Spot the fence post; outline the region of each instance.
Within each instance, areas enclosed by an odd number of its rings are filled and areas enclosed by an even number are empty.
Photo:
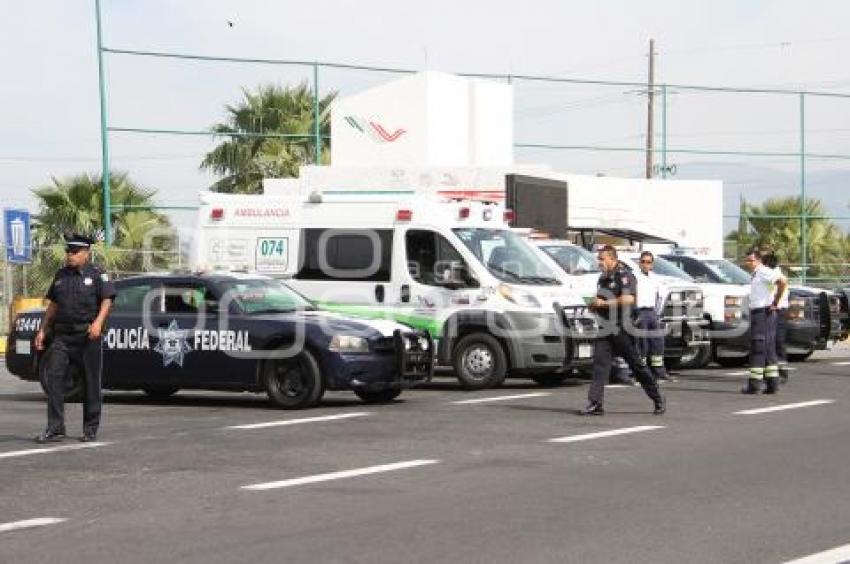
[[[95,0],[98,71],[99,86],[100,118],[102,161],[101,181],[102,185],[103,225],[105,245],[111,245],[113,240],[111,220],[110,182],[107,110],[105,69],[103,55],[102,29],[100,0]]]
[[[800,91],[799,98],[800,142],[800,183],[801,205],[801,265],[802,269],[801,274],[801,280],[804,285],[807,279],[808,259],[807,253],[808,237],[806,190],[806,159],[805,136],[805,93]]]
[[[315,148],[314,155],[315,165],[319,166],[321,155],[321,143],[320,120],[320,104],[318,78],[319,66],[317,62],[314,62],[313,67],[314,106],[314,126]]]
[[[662,145],[661,152],[662,164],[661,162],[662,179],[666,179],[668,170],[667,165],[667,85],[662,83],[661,88],[662,99],[661,134],[661,141]]]

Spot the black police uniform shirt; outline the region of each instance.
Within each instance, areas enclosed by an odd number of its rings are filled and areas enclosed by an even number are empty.
[[[599,277],[597,289],[597,297],[603,299],[609,299],[626,295],[631,295],[636,296],[637,283],[633,273],[620,263],[612,272],[608,273],[603,272]],[[618,309],[616,320],[618,324],[622,324],[624,319],[631,317],[633,309],[633,305],[621,305]],[[600,308],[597,312],[602,317],[606,319],[611,319],[612,310],[616,308]]]
[[[67,324],[80,323],[91,323],[97,316],[101,302],[105,299],[111,299],[115,297],[116,293],[115,287],[105,272],[99,268],[90,264],[86,264],[79,269],[67,266],[58,270],[46,296],[50,301],[57,304],[58,308],[54,322]]]

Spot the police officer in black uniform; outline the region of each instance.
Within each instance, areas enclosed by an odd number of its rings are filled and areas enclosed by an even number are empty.
[[[599,251],[598,262],[602,272],[598,282],[597,295],[591,306],[600,318],[600,337],[595,344],[592,380],[588,395],[589,405],[580,414],[585,415],[604,415],[604,388],[609,376],[613,356],[622,356],[646,393],[654,401],[654,415],[663,415],[666,410],[666,403],[649,368],[636,351],[632,337],[626,331],[628,327],[632,327],[632,313],[636,292],[636,278],[618,259],[616,249],[608,244]]]
[[[78,369],[84,384],[83,442],[94,441],[99,427],[101,407],[102,334],[116,291],[105,272],[89,263],[90,247],[94,242],[91,238],[76,233],[66,235],[66,265],[57,272],[47,294],[49,305],[35,341],[36,350],[43,351],[50,335],[49,344],[44,356],[48,402],[48,419],[46,431],[36,437],[38,443],[56,442],[65,439],[64,406],[65,383],[71,364]]]

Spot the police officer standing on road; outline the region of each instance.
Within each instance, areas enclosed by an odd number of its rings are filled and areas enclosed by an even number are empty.
[[[636,275],[637,287],[636,305],[638,313],[636,324],[641,331],[637,339],[638,352],[647,364],[656,380],[670,380],[664,365],[664,333],[658,317],[658,308],[661,301],[659,294],[659,281],[657,275],[653,272],[654,262],[654,256],[650,251],[645,251],[640,254],[639,265],[639,271]]]
[[[595,343],[592,380],[588,396],[589,404],[580,414],[585,415],[604,415],[604,387],[609,377],[613,355],[619,355],[624,359],[646,393],[654,401],[654,415],[663,415],[666,409],[665,401],[650,370],[637,353],[631,336],[626,331],[626,325],[631,323],[632,308],[635,303],[636,283],[634,275],[618,261],[616,249],[609,244],[599,250],[598,261],[602,273],[598,281],[597,296],[590,306],[600,317],[600,336]]]
[[[784,276],[763,264],[761,253],[757,250],[752,250],[745,256],[745,265],[752,274],[749,297],[750,313],[750,333],[751,337],[750,356],[750,372],[748,382],[742,393],[755,394],[760,391],[762,379],[765,383],[764,394],[775,394],[778,390],[779,377],[776,350],[776,334],[777,312],[782,296],[788,286]]]
[[[775,342],[777,361],[779,372],[779,376],[782,383],[787,382],[789,374],[786,349],[787,327],[787,312],[790,306],[789,301],[790,288],[786,287],[778,304],[778,308],[776,314],[776,329]],[[762,259],[764,265],[774,270],[787,281],[779,265],[779,261],[778,257],[775,253],[771,252],[765,254]]]
[[[102,401],[101,394],[102,338],[105,324],[116,292],[106,273],[89,263],[90,247],[94,242],[91,238],[76,234],[65,235],[66,243],[65,266],[58,270],[46,296],[49,303],[34,344],[38,351],[44,351],[49,331],[52,337],[44,357],[48,403],[47,429],[34,440],[39,443],[56,442],[65,439],[64,406],[65,383],[70,364],[78,368],[84,385],[83,434],[80,440],[86,442],[95,440],[99,425]]]

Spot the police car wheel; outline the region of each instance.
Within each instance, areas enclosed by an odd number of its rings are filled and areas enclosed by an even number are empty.
[[[152,386],[143,388],[143,390],[148,397],[155,399],[164,399],[169,397],[175,394],[180,389],[175,386]]]
[[[71,365],[68,370],[65,383],[64,398],[64,402],[78,402],[82,401],[83,393],[83,382],[78,370],[75,366]],[[46,363],[39,361],[37,369],[39,377],[39,381],[43,391],[47,396],[47,384]]]
[[[324,392],[324,387],[318,364],[312,354],[305,350],[293,358],[272,359],[264,364],[264,383],[269,398],[276,406],[287,409],[299,409],[309,407],[318,402]]]
[[[720,366],[726,368],[737,368],[742,367],[747,365],[749,361],[748,355],[743,355],[745,356],[727,357],[715,356],[715,362]]]
[[[361,400],[367,403],[386,403],[394,400],[401,394],[402,390],[397,388],[393,389],[373,390],[355,389],[354,392]]]
[[[507,371],[507,360],[506,355],[499,341],[489,334],[483,333],[472,333],[461,338],[454,347],[453,362],[456,376],[465,389],[484,389],[498,386],[504,381]]]
[[[693,346],[686,349],[682,357],[676,359],[671,362],[671,368],[692,369],[696,369],[703,368],[708,365],[711,359],[711,348],[708,346]]]

